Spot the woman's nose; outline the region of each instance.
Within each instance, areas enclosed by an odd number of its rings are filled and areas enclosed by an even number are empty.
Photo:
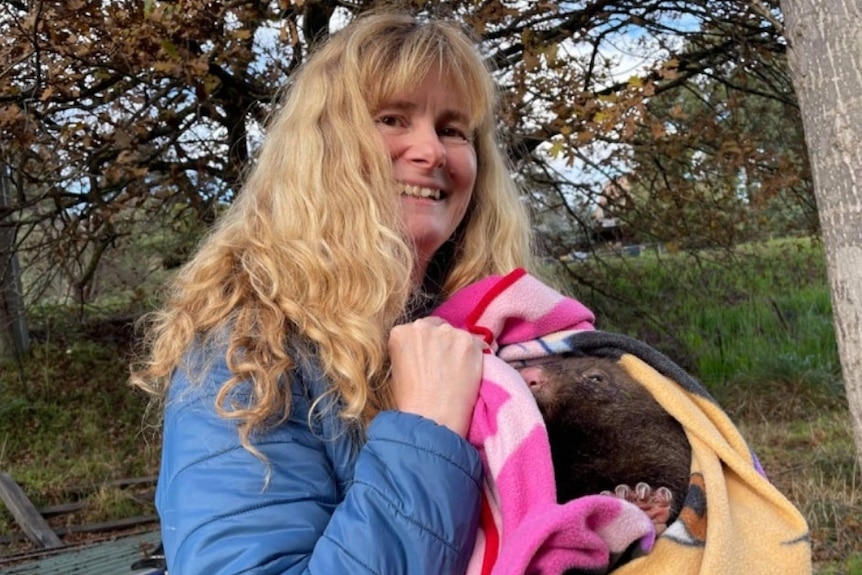
[[[409,146],[407,152],[410,161],[432,168],[441,167],[445,164],[446,154],[446,149],[437,132],[436,127],[419,124],[415,126],[410,136]]]

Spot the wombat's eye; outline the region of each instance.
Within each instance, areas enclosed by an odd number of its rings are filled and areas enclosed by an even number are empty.
[[[592,370],[585,373],[585,377],[591,381],[597,383],[601,383],[603,384],[607,382],[607,376],[603,372],[596,370]]]

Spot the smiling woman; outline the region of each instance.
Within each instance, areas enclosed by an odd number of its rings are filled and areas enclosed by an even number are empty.
[[[334,36],[311,57],[286,90],[241,194],[170,287],[170,300],[149,323],[149,356],[134,370],[131,381],[164,403],[164,439],[157,500],[169,569],[173,573],[463,573],[472,552],[478,523],[482,468],[477,451],[464,438],[479,388],[484,343],[436,318],[422,317],[442,298],[483,277],[531,265],[528,222],[494,135],[494,82],[468,36],[455,23],[417,20],[407,15],[381,14],[360,19]]]
[[[463,219],[472,196],[477,170],[471,125],[465,109],[468,97],[455,88],[450,74],[434,71],[427,74],[424,80],[416,89],[393,102],[386,102],[373,117],[391,158],[395,180],[402,185],[401,200],[406,236],[413,241],[416,258],[413,272],[414,278],[423,278],[429,261],[446,240],[451,237]]]

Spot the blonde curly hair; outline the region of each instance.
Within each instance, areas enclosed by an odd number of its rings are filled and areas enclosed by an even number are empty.
[[[442,70],[466,100],[477,152],[477,177],[472,199],[441,282],[444,296],[487,275],[531,266],[528,218],[495,137],[496,90],[492,78],[468,35],[456,23],[420,20],[401,14],[379,14],[360,18],[336,34],[311,57],[288,86],[268,126],[267,135],[240,194],[169,287],[165,307],[149,316],[145,359],[132,369],[131,382],[161,400],[165,396],[172,373],[192,345],[203,345],[217,337],[227,339],[226,359],[233,376],[222,384],[215,403],[220,415],[237,421],[242,444],[248,447],[250,434],[290,414],[290,390],[279,379],[296,364],[286,344],[299,338],[312,344],[321,367],[340,402],[340,417],[364,424],[380,410],[393,407],[388,391],[387,337],[392,326],[403,319],[412,291],[413,250],[403,234],[397,183],[393,181],[391,161],[373,124],[373,114],[393,97],[411,90],[433,69]],[[252,399],[248,406],[230,405],[231,392],[241,385],[251,385]]]

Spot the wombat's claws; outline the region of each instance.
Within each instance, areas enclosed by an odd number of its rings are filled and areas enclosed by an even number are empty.
[[[662,486],[657,489],[654,493],[654,497],[657,503],[664,504],[669,506],[673,501],[673,493],[669,488]]]
[[[628,485],[622,484],[615,488],[614,492],[617,497],[629,500],[631,495],[631,489]]]
[[[652,493],[652,489],[648,484],[643,482],[639,482],[635,487],[635,491],[637,495],[638,500],[645,501],[649,500]]]
[[[670,507],[673,497],[671,490],[666,487],[660,487],[654,490],[650,485],[644,482],[639,482],[634,489],[624,484],[618,485],[613,492],[607,491],[602,492],[603,494],[614,495],[636,505],[649,516],[655,526],[657,535],[661,534],[667,527],[671,511]]]

